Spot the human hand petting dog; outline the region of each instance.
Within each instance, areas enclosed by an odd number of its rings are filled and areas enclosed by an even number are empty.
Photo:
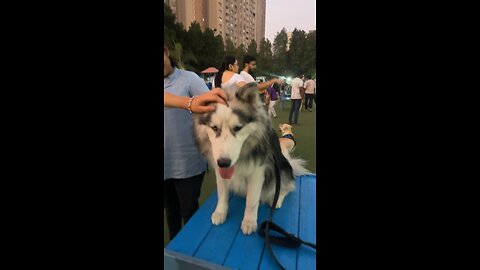
[[[164,107],[170,107],[181,108],[186,109],[194,113],[202,113],[214,111],[215,107],[207,104],[216,102],[222,104],[227,105],[226,101],[227,97],[223,90],[216,88],[199,96],[193,97],[191,98],[183,96],[177,96],[168,92],[164,92]]]
[[[222,104],[227,105],[226,101],[227,97],[224,91],[219,88],[214,88],[214,89],[206,93],[194,98],[191,103],[191,106],[190,110],[195,113],[203,113],[212,111],[216,110],[214,106],[207,106],[207,104],[214,102]]]

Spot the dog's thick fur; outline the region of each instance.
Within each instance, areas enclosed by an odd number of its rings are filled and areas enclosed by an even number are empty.
[[[218,225],[224,223],[227,216],[228,209],[229,191],[246,197],[246,207],[241,227],[243,234],[250,234],[256,231],[257,225],[257,216],[259,203],[273,203],[276,182],[275,173],[275,158],[279,166],[281,182],[280,196],[276,208],[281,207],[285,196],[295,188],[294,176],[310,173],[303,167],[304,161],[282,155],[280,144],[275,131],[271,125],[270,120],[258,97],[258,88],[257,83],[250,83],[238,89],[235,86],[229,89],[224,89],[228,97],[228,106],[221,104],[215,104],[216,108],[214,112],[194,115],[194,130],[197,144],[200,150],[208,159],[216,174],[217,182],[218,201],[217,206],[211,218],[213,224]],[[224,172],[233,170],[233,175]],[[229,161],[227,167],[225,164],[225,160]],[[225,177],[231,179],[223,179],[222,172]]]

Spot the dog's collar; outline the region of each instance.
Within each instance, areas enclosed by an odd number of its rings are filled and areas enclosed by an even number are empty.
[[[286,138],[290,139],[294,141],[294,145],[296,145],[296,142],[293,136],[293,134],[286,134],[282,136],[282,138]]]

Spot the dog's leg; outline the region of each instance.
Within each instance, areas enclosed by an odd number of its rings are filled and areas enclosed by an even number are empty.
[[[211,217],[212,223],[215,225],[219,225],[224,223],[225,222],[228,211],[228,204],[229,196],[228,183],[223,179],[219,177],[217,170],[216,169],[217,178],[216,182],[217,184],[218,202],[215,210]]]
[[[276,207],[274,208],[281,208],[282,205],[285,198],[288,193],[289,192],[285,192],[281,191],[279,195],[279,197],[277,201]],[[273,198],[272,200],[269,204],[271,207],[273,203]]]
[[[246,201],[246,207],[243,220],[241,226],[242,232],[247,235],[249,235],[256,231],[257,227],[258,210],[262,189],[264,181],[264,167],[259,168],[252,174],[251,179],[248,179],[247,184],[248,182]]]

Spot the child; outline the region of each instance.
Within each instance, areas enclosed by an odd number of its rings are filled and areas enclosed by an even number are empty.
[[[276,112],[274,108],[275,104],[278,99],[279,86],[278,83],[274,83],[273,85],[267,88],[266,93],[269,96],[270,100],[268,107],[268,115],[271,117],[276,118],[277,116]]]

